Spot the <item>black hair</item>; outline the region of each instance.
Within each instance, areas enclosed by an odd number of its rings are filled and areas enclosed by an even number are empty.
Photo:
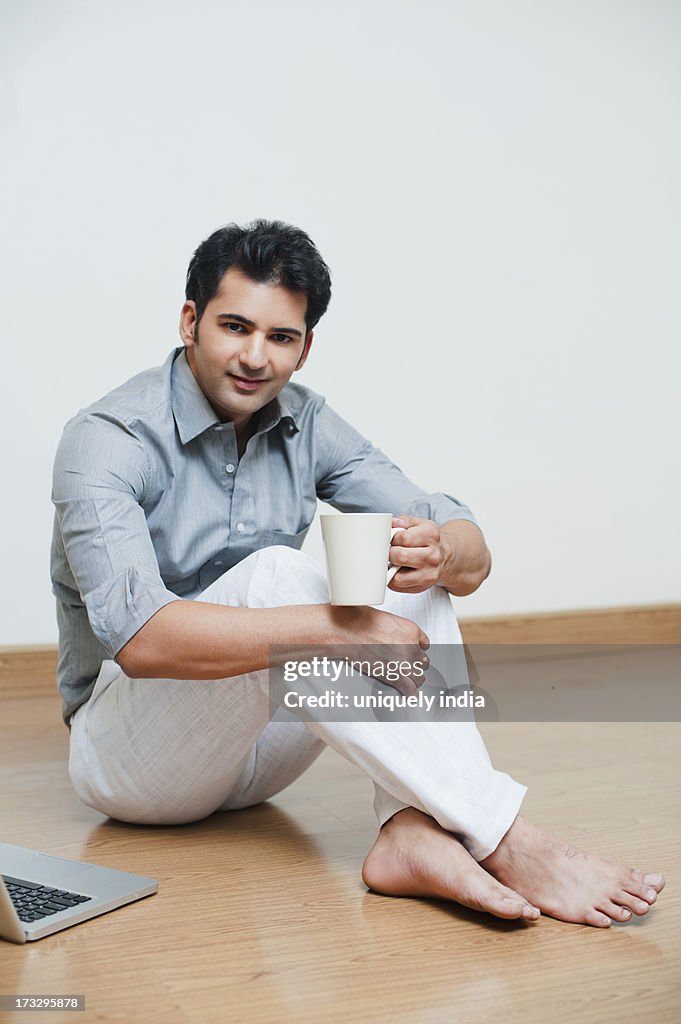
[[[290,290],[304,292],[308,298],[305,319],[307,331],[312,330],[328,307],[331,295],[331,283],[329,270],[311,239],[303,230],[280,221],[258,219],[244,226],[231,223],[218,229],[198,246],[189,264],[186,281],[186,299],[195,301],[196,308],[196,321],[198,325],[208,303],[217,295],[222,277],[231,266],[237,268],[254,281],[282,286]]]

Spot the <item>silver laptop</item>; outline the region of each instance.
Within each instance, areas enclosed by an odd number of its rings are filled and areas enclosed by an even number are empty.
[[[104,867],[64,859],[22,847],[0,843],[0,937],[18,943],[33,941],[157,892],[159,883],[154,879]]]

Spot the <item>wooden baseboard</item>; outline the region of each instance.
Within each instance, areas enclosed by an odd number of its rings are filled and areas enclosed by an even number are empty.
[[[592,644],[608,643],[623,644],[664,643],[681,643],[681,604],[658,605],[526,614],[470,619],[460,618],[459,622],[463,638],[467,644],[567,644],[573,643]]]
[[[644,644],[681,643],[681,604],[660,605],[501,616],[485,618],[459,619],[463,640],[469,644]],[[40,696],[53,696],[58,699],[56,683],[57,650],[56,645],[0,646],[0,694],[5,697]]]
[[[29,646],[0,646],[0,696],[5,697],[46,696],[59,697],[56,683],[57,653],[57,645],[33,645]]]

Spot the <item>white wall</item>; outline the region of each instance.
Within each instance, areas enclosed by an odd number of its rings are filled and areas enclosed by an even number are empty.
[[[457,602],[460,613],[474,615],[680,600],[678,413],[681,255],[679,205],[681,8],[668,0],[353,1],[342,4],[149,0],[4,0],[0,24],[4,198],[2,432],[2,644],[52,642],[57,638],[48,570],[51,462],[63,423],[77,410],[144,367],[159,364],[175,343],[186,266],[194,247],[219,224],[262,216],[283,218],[308,230],[332,269],[335,295],[300,381],[314,388],[426,488],[448,490],[474,507],[494,554],[494,573],[476,596]]]

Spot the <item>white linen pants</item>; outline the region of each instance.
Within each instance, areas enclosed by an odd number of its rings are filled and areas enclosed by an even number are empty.
[[[380,826],[402,807],[411,806],[433,817],[445,829],[458,835],[475,860],[485,859],[496,847],[517,814],[527,788],[494,769],[474,722],[371,721],[357,722],[302,722],[282,710],[271,721],[267,686],[260,685],[268,670],[215,680],[136,679],[127,677],[114,661],[104,661],[90,700],[76,711],[71,721],[69,771],[76,793],[84,803],[113,818],[133,823],[170,824],[196,821],[212,813],[247,807],[268,799],[298,778],[328,744],[366,773],[374,782],[376,812]],[[240,607],[268,607],[328,602],[327,582],[317,563],[305,553],[276,545],[253,553],[218,579],[196,600]],[[435,586],[420,595],[387,593],[383,609],[416,621],[434,644],[462,643],[449,595]]]

